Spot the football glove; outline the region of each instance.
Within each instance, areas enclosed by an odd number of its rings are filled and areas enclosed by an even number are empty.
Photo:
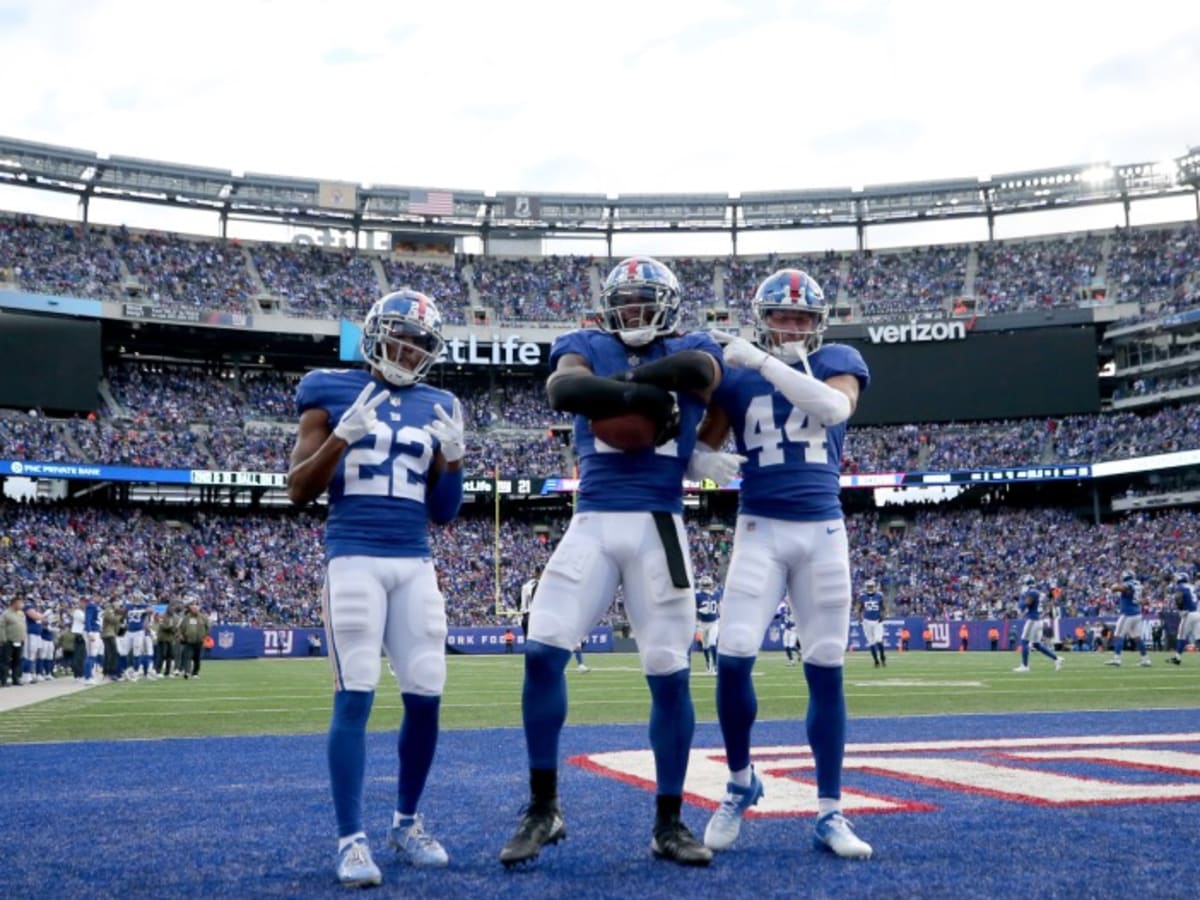
[[[382,389],[373,397],[369,396],[375,388],[375,383],[373,382],[365,386],[354,402],[342,415],[333,431],[334,435],[351,446],[373,431],[378,421],[375,410],[389,394],[388,389]]]
[[[434,406],[438,421],[426,424],[423,429],[439,441],[442,454],[448,463],[453,463],[462,459],[465,454],[465,446],[464,427],[460,406],[456,403],[454,407],[454,416],[448,415],[440,405]]]
[[[736,454],[712,450],[705,444],[698,442],[688,464],[686,474],[689,479],[698,481],[711,480],[719,485],[727,484],[737,477],[740,465],[747,461],[746,457]]]
[[[721,331],[714,330],[710,333],[714,339],[723,345],[723,358],[726,365],[760,371],[770,356],[767,352],[744,339]]]

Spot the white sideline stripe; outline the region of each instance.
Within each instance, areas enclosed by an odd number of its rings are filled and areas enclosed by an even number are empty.
[[[1086,749],[1021,752],[1009,754],[1012,758],[1037,761],[1046,761],[1080,759],[1089,760],[1101,755],[1104,760],[1150,767],[1167,767],[1193,775],[1200,775],[1200,754],[1196,753],[1172,750],[1110,749],[1106,748],[1099,752],[1095,749]]]
[[[877,743],[850,743],[846,745],[846,753],[928,751],[1054,747],[1074,745],[1110,747],[1122,745],[1184,743],[1200,742],[1200,732],[1165,734],[1093,735],[1064,735],[1058,737],[975,739]],[[810,750],[804,745],[775,745],[755,748],[755,756],[808,754]]]

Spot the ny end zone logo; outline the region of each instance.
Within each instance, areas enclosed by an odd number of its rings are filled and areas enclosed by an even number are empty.
[[[938,791],[981,796],[1024,805],[1060,807],[1200,801],[1200,732],[1174,734],[1066,737],[850,744],[845,751],[842,805],[847,815],[938,810],[938,805],[853,789],[855,773],[925,787],[925,800],[936,801]],[[807,745],[757,747],[753,754],[756,771],[764,785],[765,797],[745,815],[749,818],[777,818],[811,816],[817,806],[813,759]],[[568,761],[593,772],[654,791],[654,761],[650,749],[578,755]],[[728,773],[721,750],[692,749],[684,797],[694,805],[715,810],[725,793]],[[1146,772],[1161,776],[1150,781]]]

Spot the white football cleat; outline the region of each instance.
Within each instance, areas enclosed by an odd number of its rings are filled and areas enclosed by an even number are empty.
[[[339,852],[336,869],[338,881],[345,886],[357,887],[378,885],[382,883],[381,871],[374,862],[367,842],[364,837],[358,837]]]
[[[1029,666],[1023,664],[1019,665],[1012,670],[1014,672],[1029,672],[1030,670]]]
[[[814,849],[827,849],[843,859],[869,859],[874,851],[871,846],[856,836],[850,824],[838,810],[820,817],[817,821],[813,841]]]
[[[388,844],[406,858],[413,866],[429,868],[444,867],[448,865],[448,855],[440,843],[423,829],[423,816],[417,814],[410,819],[402,820],[401,824],[392,826],[388,832]]]

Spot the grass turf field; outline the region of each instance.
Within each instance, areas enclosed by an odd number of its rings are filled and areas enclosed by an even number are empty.
[[[1067,653],[1065,668],[1057,673],[1047,658],[1031,653],[1031,673],[1012,673],[1020,658],[1012,651],[889,653],[887,668],[874,669],[868,653],[848,654],[845,677],[850,717],[1200,707],[1200,654],[1187,654],[1181,668],[1168,664],[1164,653],[1152,653],[1153,667],[1138,668],[1136,653],[1126,653],[1123,669],[1104,666],[1108,653]],[[296,734],[324,732],[328,722],[332,684],[328,661],[300,659],[205,662],[200,679],[110,684],[3,713],[0,717],[0,743],[258,734]],[[444,729],[519,726],[522,658],[518,656],[451,656],[441,718]],[[589,673],[567,668],[570,703],[568,724],[641,723],[647,719],[648,695],[635,655],[588,654]],[[801,717],[807,694],[801,666],[788,668],[781,652],[761,656],[755,669],[760,721]],[[401,716],[400,698],[385,670],[370,722],[371,730],[396,730]],[[692,689],[699,721],[715,721],[714,679],[704,675],[701,656],[694,655]]]

